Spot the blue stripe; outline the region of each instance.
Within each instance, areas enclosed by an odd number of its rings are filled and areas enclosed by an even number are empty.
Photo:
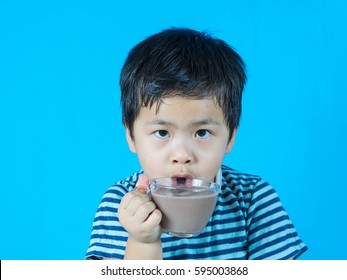
[[[190,240],[197,240],[197,241],[205,244],[206,240],[212,239],[213,241],[212,237],[217,234],[210,232],[204,232],[200,234],[189,238],[190,239],[185,239],[185,240],[178,237],[168,235],[164,237],[163,236],[163,241],[168,242],[180,242],[184,244]],[[243,231],[241,226],[240,228],[235,228],[234,232],[230,229],[222,229],[218,231],[217,235],[223,235],[223,236],[222,240],[231,239],[236,233],[243,232],[244,234],[244,229]],[[243,238],[242,240],[246,239],[246,235],[242,234],[241,236],[235,237],[236,239],[234,240],[240,240],[237,238],[241,237]],[[226,239],[225,235],[226,236],[228,237]]]
[[[244,235],[243,237],[225,238],[227,239],[215,240],[210,242],[198,243],[194,244],[193,242],[192,244],[186,243],[163,248],[163,252],[167,252],[176,251],[182,249],[200,249],[202,248],[214,246],[221,245],[227,246],[227,244],[235,244],[246,241]],[[168,239],[166,242],[169,241]]]
[[[113,244],[109,244],[105,243],[96,242],[91,245],[93,246],[100,247],[110,249],[125,249],[125,247],[123,246],[121,246]]]
[[[225,203],[221,204],[217,203],[216,208],[214,212],[214,215],[223,215],[232,214],[236,212],[237,212],[238,209],[240,209],[240,207],[239,205],[235,205],[232,209],[231,206],[232,203]],[[225,208],[223,210],[219,209],[221,208]]]
[[[267,242],[263,243],[259,246],[249,252],[250,254],[254,254],[262,250],[272,246],[280,243],[284,241],[293,237],[291,234],[286,234],[288,235],[282,236],[274,240]]]
[[[208,226],[224,224],[225,223],[230,224],[243,221],[244,219],[245,218],[241,215],[238,216],[229,218],[223,218],[221,215],[220,219],[215,219],[211,221],[209,221]]]
[[[276,191],[272,188],[263,193],[256,197],[255,198],[255,194],[261,190],[261,188],[257,190],[253,193],[252,204],[252,205],[257,203],[265,198],[274,194],[275,192]],[[269,186],[267,185],[261,184],[264,186],[262,187]]]
[[[125,229],[123,227],[119,226],[113,226],[107,225],[101,224],[103,225],[95,225],[93,228],[93,230],[101,230],[110,231],[108,232],[112,231],[125,232]]]
[[[101,221],[115,221],[115,222],[119,220],[115,217],[117,216],[98,216],[100,217],[95,217],[94,220],[94,222]]]
[[[118,204],[120,203],[120,199],[113,198],[109,197],[104,197],[103,199],[102,197],[101,203],[106,202],[108,202]]]
[[[263,239],[265,239],[269,237],[274,236],[277,234],[282,233],[280,232],[285,232],[289,229],[293,229],[293,225],[284,225],[284,226],[277,228],[273,230],[270,230],[253,238],[249,237],[249,245],[251,245],[258,242]]]
[[[286,218],[282,216],[275,218],[261,224],[260,224],[249,230],[248,235],[251,236],[255,233],[260,232],[262,232],[263,229],[270,228],[278,223],[286,221],[287,222],[286,225],[288,224],[288,219],[284,219]]]
[[[259,212],[265,208],[270,207],[268,206],[275,204],[273,203],[277,203],[280,202],[278,197],[276,197],[271,200],[267,201],[262,204],[257,206],[254,210],[249,213],[249,218],[252,218],[254,215],[254,211],[255,211]]]
[[[129,191],[123,186],[119,185],[113,185],[105,194],[105,195],[108,194],[112,194],[116,195],[120,197],[125,196],[123,195]]]
[[[92,234],[91,237],[91,239],[103,239],[110,240],[125,241],[125,242],[127,241],[127,237],[119,236],[116,237],[111,235],[105,234]],[[103,244],[102,247],[107,246],[112,246],[106,243],[101,243]],[[113,246],[109,248],[117,248],[112,245]]]
[[[93,259],[90,257],[95,256],[102,256],[102,258],[107,258],[112,259],[110,258],[117,259],[123,259],[124,257],[124,256],[117,254],[112,254],[102,251],[92,250],[94,251],[91,251],[86,254],[86,258],[89,259]]]
[[[237,257],[232,259],[237,260],[242,260],[246,258],[245,250],[245,247],[241,246],[240,247],[224,249],[216,251],[213,251],[205,253],[185,253],[174,255],[170,255],[165,258],[166,259],[170,260],[191,259],[204,259],[211,258],[219,256],[236,254],[240,254],[244,256],[242,257]]]
[[[291,259],[289,258],[297,259],[301,254],[305,252],[308,248],[307,246],[303,246],[303,247],[297,250],[296,250],[292,253],[288,255],[286,259]],[[299,242],[295,242],[294,246],[295,244],[299,244]]]
[[[260,260],[271,257],[273,255],[279,254],[282,252],[283,252],[289,248],[293,247],[297,247],[297,242],[293,242],[291,243],[285,244],[285,245],[270,252],[267,252],[255,258],[255,260]],[[280,258],[280,260],[286,260],[292,257],[294,257],[306,251],[307,247],[306,246],[301,249],[302,250],[297,250],[292,253],[285,255]]]
[[[118,210],[113,207],[106,206],[102,206],[98,208],[97,212],[103,212],[101,211],[106,212],[116,213],[117,211]]]
[[[255,224],[256,224],[258,221],[263,220],[278,213],[283,211],[284,210],[282,206],[280,206],[273,209],[255,217],[252,217],[252,223]],[[290,218],[286,215],[285,214],[284,218],[288,219]]]

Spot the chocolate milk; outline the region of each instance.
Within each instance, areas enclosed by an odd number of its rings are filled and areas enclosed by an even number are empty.
[[[164,231],[177,236],[189,236],[200,233],[207,224],[213,212],[217,202],[218,196],[218,192],[210,188],[200,187],[161,187],[153,190],[151,194],[156,205],[162,212],[163,216],[161,224]]]

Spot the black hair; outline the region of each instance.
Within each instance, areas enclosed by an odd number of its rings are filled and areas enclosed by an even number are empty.
[[[241,102],[244,85],[247,79],[245,71],[245,64],[236,51],[225,42],[211,36],[207,33],[185,28],[170,28],[149,37],[138,44],[130,51],[122,69],[120,82],[121,88],[122,123],[130,130],[131,137],[133,138],[133,125],[142,107],[150,107],[154,104],[160,105],[163,99],[169,97],[180,97],[190,99],[212,99],[220,106],[223,111],[225,122],[230,130],[230,138],[232,137],[232,133],[239,125],[241,113]]]

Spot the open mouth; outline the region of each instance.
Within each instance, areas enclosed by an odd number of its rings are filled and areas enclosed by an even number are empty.
[[[177,183],[180,184],[185,184],[187,180],[186,178],[182,177],[177,177],[176,180]]]
[[[173,179],[177,185],[185,185],[190,181],[193,179],[191,175],[187,174],[181,174],[179,175],[173,176]]]

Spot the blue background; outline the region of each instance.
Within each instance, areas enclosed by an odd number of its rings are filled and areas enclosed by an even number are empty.
[[[345,1],[197,1],[181,0],[168,2],[156,1],[2,1],[0,5],[0,216],[0,259],[82,259],[88,246],[93,219],[102,195],[111,184],[131,174],[139,168],[136,156],[128,150],[121,122],[118,81],[122,64],[130,48],[149,35],[171,26],[188,27],[208,31],[235,47],[247,64],[249,80],[244,95],[242,122],[233,151],[224,162],[238,170],[260,175],[275,187],[299,234],[310,249],[300,259],[347,259],[346,231],[347,119],[346,113],[347,97],[346,69],[347,57],[347,5]]]

